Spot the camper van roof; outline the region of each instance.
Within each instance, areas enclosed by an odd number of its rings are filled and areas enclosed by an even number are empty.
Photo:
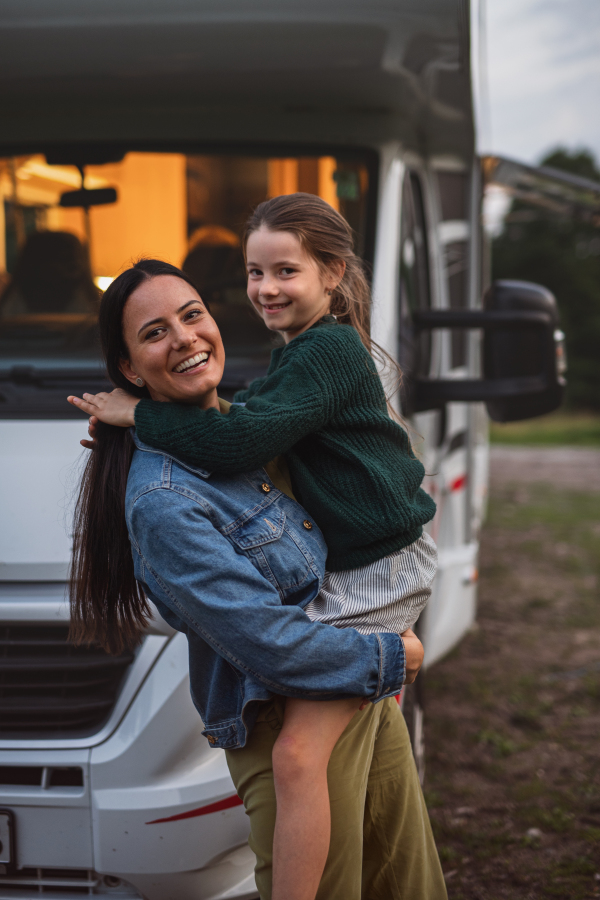
[[[51,0],[4,0],[0,30],[0,71],[4,147],[56,141],[200,141],[209,143],[250,142],[296,142],[300,144],[373,144],[395,138],[416,149],[426,147],[430,152],[468,154],[472,146],[467,0],[286,0]]]

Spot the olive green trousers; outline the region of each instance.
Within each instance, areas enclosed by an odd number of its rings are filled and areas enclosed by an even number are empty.
[[[316,900],[447,900],[446,888],[412,754],[408,732],[397,702],[390,697],[356,714],[336,744],[329,763],[328,774],[332,824],[331,842],[326,865]],[[272,765],[272,748],[282,726],[284,699],[278,698],[265,705],[245,748],[227,751],[227,761],[235,786],[249,816],[251,829],[249,844],[256,856],[256,883],[262,900],[271,900],[272,850],[276,805]]]

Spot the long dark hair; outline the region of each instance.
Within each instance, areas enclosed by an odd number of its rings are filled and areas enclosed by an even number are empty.
[[[71,613],[71,638],[77,642],[95,642],[111,653],[118,653],[136,644],[151,611],[141,588],[135,579],[132,555],[125,515],[125,498],[128,474],[134,450],[134,444],[128,429],[101,424],[97,426],[96,447],[89,455],[82,478],[74,515],[74,540],[69,589]],[[196,288],[192,281],[179,269],[165,262],[152,259],[142,259],[118,276],[105,291],[100,304],[99,325],[102,350],[108,375],[113,384],[138,398],[149,397],[148,388],[135,386],[122,374],[119,364],[130,356],[123,337],[123,310],[130,295],[145,281],[161,275],[176,276]]]

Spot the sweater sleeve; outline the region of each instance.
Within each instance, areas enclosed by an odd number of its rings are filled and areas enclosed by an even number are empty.
[[[287,452],[305,435],[319,430],[348,403],[352,396],[359,370],[364,372],[365,357],[370,358],[353,329],[336,326],[302,334],[288,345],[277,369],[265,378],[259,394],[252,396],[244,406],[232,406],[227,417],[212,409],[204,411],[194,407],[174,403],[141,400],[135,410],[135,424],[138,435],[142,441],[214,472],[235,473],[252,470]],[[351,331],[356,335],[356,341],[347,333]]]
[[[234,395],[233,403],[245,403],[258,392],[266,380],[268,376],[262,376],[252,381],[247,388],[237,391]]]

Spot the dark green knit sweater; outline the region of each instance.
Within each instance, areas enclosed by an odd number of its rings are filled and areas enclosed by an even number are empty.
[[[364,566],[404,547],[421,537],[422,527],[435,513],[435,502],[420,488],[425,469],[412,453],[406,431],[388,416],[384,391],[374,363],[354,328],[336,323],[333,317],[326,317],[283,347],[274,350],[267,376],[236,395],[236,400],[247,405],[232,407],[227,417],[212,409],[205,411],[179,404],[141,400],[135,411],[136,430],[141,440],[213,472],[236,473],[256,469],[280,454],[286,454],[295,494],[323,532],[329,549],[327,568],[333,571]]]

